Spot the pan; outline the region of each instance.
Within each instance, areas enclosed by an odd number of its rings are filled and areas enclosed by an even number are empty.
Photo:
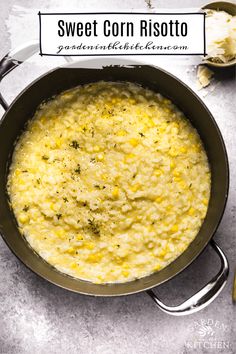
[[[60,67],[48,72],[33,82],[21,92],[9,107],[1,94],[0,99],[1,105],[6,111],[1,121],[0,128],[0,231],[5,242],[15,255],[29,268],[38,275],[56,285],[81,294],[97,296],[115,296],[128,295],[144,291],[152,298],[160,309],[171,315],[179,316],[193,313],[200,310],[213,301],[223,288],[226,282],[229,270],[227,259],[222,250],[212,239],[218,227],[224,211],[227,199],[229,183],[229,175],[228,160],[224,142],[218,127],[213,117],[205,105],[193,91],[178,79],[162,69],[153,66],[136,63],[126,60],[97,58]],[[53,267],[36,254],[18,230],[17,223],[9,204],[6,188],[7,177],[15,142],[23,130],[26,123],[33,115],[39,104],[58,93],[81,84],[99,81],[132,81],[160,93],[172,100],[185,114],[197,130],[205,146],[211,168],[212,178],[210,200],[206,217],[197,236],[185,251],[175,260],[165,268],[146,277],[125,283],[97,284],[77,279],[60,272]],[[211,245],[221,260],[221,267],[217,274],[193,296],[178,306],[170,306],[163,303],[152,289],[174,277],[192,263],[209,244]],[[38,50],[38,44],[31,43],[9,53],[0,61],[0,80]]]

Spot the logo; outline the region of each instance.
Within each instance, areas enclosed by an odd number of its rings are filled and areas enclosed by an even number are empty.
[[[201,319],[195,322],[191,325],[189,329],[190,331],[190,335],[191,339],[186,341],[185,344],[186,349],[188,349],[188,353],[192,348],[193,350],[200,349],[206,349],[214,351],[218,349],[224,350],[227,352],[231,348],[231,344],[229,340],[228,341],[228,336],[230,331],[229,327],[223,323],[217,320],[212,319]]]

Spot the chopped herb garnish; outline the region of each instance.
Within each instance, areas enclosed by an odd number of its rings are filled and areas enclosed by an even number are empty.
[[[39,185],[41,181],[39,177],[37,180],[36,180]]]
[[[90,161],[91,163],[95,163],[96,161],[96,159],[95,158],[91,158]]]
[[[74,169],[75,173],[80,174],[81,173],[81,169],[80,164],[78,164],[76,169],[75,170]]]
[[[50,158],[48,156],[44,155],[42,157],[43,160],[48,160]]]
[[[94,234],[98,236],[100,236],[100,232],[99,227],[94,221],[95,220],[88,219],[88,221],[89,227]]]
[[[56,214],[57,219],[58,219],[59,221],[62,216],[62,214]]]
[[[71,147],[75,149],[81,148],[80,147],[79,143],[75,140],[74,140],[68,145]]]
[[[25,205],[23,209],[24,212],[27,212],[29,210],[29,206],[27,205]]]
[[[145,135],[141,132],[139,132],[139,134],[141,137],[145,137]]]
[[[28,170],[22,170],[23,174],[24,173],[28,172]]]
[[[68,202],[68,201],[67,197],[63,197],[64,202]]]
[[[85,132],[87,131],[85,130],[87,130],[84,126],[82,130]]]
[[[100,189],[101,189],[100,185],[94,185],[95,188]]]

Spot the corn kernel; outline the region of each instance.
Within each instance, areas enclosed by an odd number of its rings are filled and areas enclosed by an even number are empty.
[[[27,215],[23,213],[19,215],[19,218],[18,218],[21,223],[24,223],[28,221],[28,215]]]
[[[126,131],[122,130],[121,130],[117,132],[117,136],[125,136],[127,134]]]
[[[189,208],[188,213],[190,216],[194,214],[196,210],[192,207],[190,207],[190,210]]]
[[[150,118],[148,121],[148,126],[151,127],[155,127],[156,125],[152,119]]]
[[[182,181],[181,177],[173,177],[173,181],[176,182],[181,182]]]
[[[162,265],[158,264],[153,267],[153,271],[157,271],[160,270],[161,266]]]
[[[17,176],[21,174],[21,170],[17,168],[15,171],[15,175]]]
[[[180,176],[180,172],[179,171],[175,169],[173,172],[173,176],[178,177]]]
[[[208,199],[206,198],[205,197],[202,201],[205,206],[209,205],[208,204]]]
[[[163,173],[161,169],[156,169],[154,173],[156,176],[159,176]]]
[[[134,147],[136,147],[138,144],[138,140],[134,138],[131,138],[129,141],[130,144]]]
[[[187,151],[188,150],[184,147],[182,147],[178,150],[182,153],[185,154]]]
[[[123,269],[122,274],[124,277],[128,277],[130,273],[128,270],[124,270]]]
[[[178,224],[177,226],[176,224],[172,226],[170,230],[170,231],[174,233],[177,232],[178,232],[179,228],[178,229]]]
[[[165,248],[163,248],[159,253],[160,258],[161,257],[165,256],[167,252]]]
[[[112,190],[112,195],[114,198],[118,198],[119,194],[119,188],[118,187],[114,187],[113,192]]]
[[[57,138],[56,140],[55,138],[55,143],[56,147],[60,147],[62,143],[61,139]]]
[[[129,155],[128,153],[125,157],[127,158],[125,159],[131,159],[135,157],[135,155],[131,153]]]
[[[100,148],[98,145],[95,145],[93,149],[95,152],[99,152]]]
[[[95,254],[91,254],[87,257],[87,261],[92,262],[90,263],[95,263],[100,261],[102,257],[103,256],[99,253]]]
[[[78,264],[75,262],[73,262],[70,267],[72,267],[70,268],[75,270],[79,268]]]
[[[95,248],[95,244],[91,242],[88,242],[84,244],[85,248],[90,249],[88,250],[93,250]]]
[[[179,183],[179,185],[182,189],[186,189],[187,185],[186,184],[182,179]]]
[[[134,185],[129,188],[134,192],[138,191],[139,187],[140,189],[140,184],[138,183]]]
[[[54,211],[54,204],[52,202],[50,205],[50,209]]]
[[[173,169],[174,169],[176,165],[174,161],[171,161],[170,164],[170,168]]]
[[[158,203],[162,202],[163,198],[164,197],[160,196],[158,197],[154,200]]]
[[[104,158],[104,154],[100,153],[97,155],[97,159],[100,161],[102,161]]]
[[[65,235],[65,233],[63,229],[60,229],[55,232],[58,237],[61,238]]]
[[[103,174],[101,175],[102,179],[106,181],[108,179],[108,175],[107,174]]]
[[[172,157],[176,157],[178,154],[178,153],[175,148],[171,148],[169,151],[169,155]]]
[[[78,234],[76,238],[78,241],[79,241],[83,240],[83,236],[80,234]]]
[[[128,264],[127,263],[123,263],[122,268],[125,269],[129,269],[130,268]]]
[[[68,248],[66,251],[66,253],[71,254],[73,254],[75,251],[76,250],[72,247]]]

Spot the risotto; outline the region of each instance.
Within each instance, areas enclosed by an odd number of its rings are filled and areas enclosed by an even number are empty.
[[[211,179],[208,161],[203,145],[198,134],[190,123],[171,101],[152,91],[132,83],[124,82],[105,82],[101,81],[71,89],[62,93],[40,106],[16,144],[8,179],[8,191],[11,204],[21,232],[26,238],[33,249],[44,259],[60,271],[75,277],[96,283],[125,282],[148,275],[165,267],[182,253],[196,236],[206,215],[209,200]]]

